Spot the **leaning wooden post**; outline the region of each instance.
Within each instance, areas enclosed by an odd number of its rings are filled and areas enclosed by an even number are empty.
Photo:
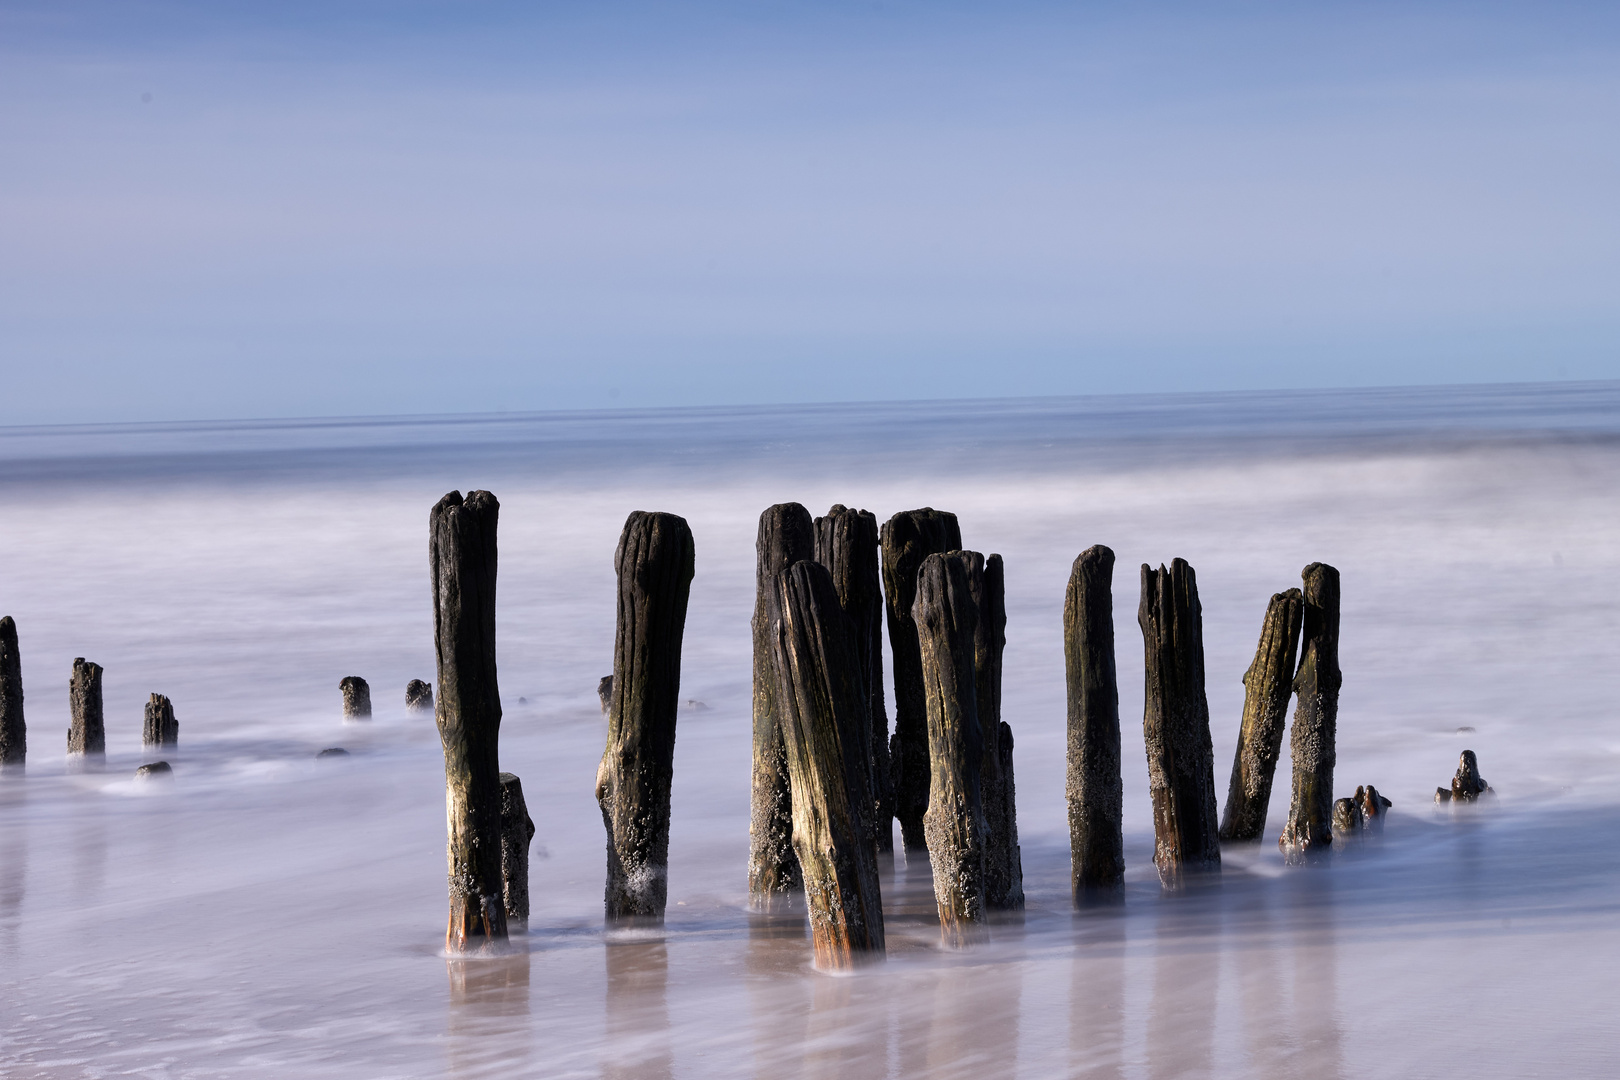
[[[1303,570],[1303,643],[1298,671],[1292,685],[1298,698],[1290,738],[1292,761],[1292,796],[1289,815],[1278,842],[1286,861],[1296,864],[1329,850],[1332,842],[1333,787],[1337,705],[1342,676],[1338,661],[1340,610],[1340,584],[1338,571],[1325,563],[1312,563]]]
[[[798,502],[771,505],[759,517],[756,545],[756,601],[751,626],[753,642],[751,817],[750,824],[749,886],[751,903],[760,910],[772,910],[792,898],[802,881],[793,843],[790,786],[777,701],[777,688],[772,665],[777,577],[787,566],[814,556],[814,532],[810,513]]]
[[[487,491],[472,491],[464,500],[458,491],[445,495],[430,512],[430,563],[433,598],[438,691],[435,714],[445,757],[448,845],[449,916],[446,942],[451,953],[495,945],[508,939],[501,862],[501,794],[498,763],[498,740],[501,715],[496,659],[496,605],[498,500]]]
[[[341,680],[339,685],[343,704],[343,715],[345,720],[369,720],[373,714],[368,682],[359,676],[348,676]]]
[[[968,568],[959,556],[934,554],[923,560],[912,614],[919,634],[921,667],[925,685],[930,763],[929,800],[924,822],[943,941],[951,945],[966,945],[985,918],[985,821],[981,798],[979,769],[984,749],[977,713],[973,639],[978,616],[971,594]]]
[[[865,813],[879,852],[893,852],[894,795],[890,771],[889,738],[883,683],[882,627],[884,614],[879,553],[879,529],[874,514],[834,504],[826,516],[815,519],[815,560],[829,570],[843,611],[851,621],[870,722],[867,758],[869,765],[872,804]]]
[[[530,914],[529,865],[529,848],[536,829],[528,813],[520,780],[515,774],[503,772],[499,774],[501,798],[501,856],[504,908],[508,924],[526,925]]]
[[[628,517],[615,554],[618,583],[616,639],[608,740],[597,774],[596,793],[608,835],[605,909],[608,920],[661,922],[665,912],[670,802],[683,632],[694,565],[694,539],[685,520],[672,514],[635,511]]]
[[[1302,593],[1296,588],[1272,596],[1266,611],[1254,660],[1244,675],[1245,696],[1242,718],[1220,833],[1222,842],[1250,842],[1262,839],[1276,765],[1287,720],[1287,707],[1291,696],[1303,609]]]
[[[1205,684],[1200,604],[1193,567],[1178,557],[1168,570],[1142,564],[1139,618],[1145,649],[1144,733],[1148,760],[1155,829],[1155,862],[1164,888],[1180,888],[1184,872],[1220,869],[1220,853],[1211,738]]]
[[[26,759],[26,729],[17,632],[13,617],[0,617],[0,769],[23,770]]]
[[[868,698],[862,675],[861,642],[854,626],[844,613],[829,571],[818,563],[800,560],[777,576],[772,663],[792,796],[792,840],[800,865],[817,966],[829,970],[845,970],[884,951],[884,930],[880,887],[866,814],[870,811]]]
[[[926,508],[898,513],[882,526],[881,554],[888,632],[891,647],[896,711],[891,763],[894,780],[896,817],[900,820],[904,847],[914,850],[927,847],[922,820],[929,801],[929,759],[927,697],[924,687],[917,627],[912,616],[919,569],[928,555],[961,549],[960,529],[954,514]]]
[[[1121,746],[1111,587],[1115,556],[1110,548],[1098,544],[1079,554],[1073,565],[1065,598],[1064,637],[1067,684],[1067,751],[1066,794],[1071,845],[1071,892],[1077,906],[1090,898],[1110,899],[1122,888],[1125,865],[1123,855]]]
[[[178,724],[171,701],[164,694],[152,693],[144,709],[143,730],[143,746],[178,745]]]
[[[1008,727],[1001,720],[1002,663],[1005,644],[1005,578],[1003,561],[998,553],[985,557],[976,552],[958,552],[968,572],[969,589],[978,615],[973,635],[976,708],[983,746],[980,764],[981,803],[985,814],[985,903],[989,909],[1014,910],[1023,908],[1021,860],[1016,841],[1017,829],[1010,780],[1002,764],[1011,758],[1001,750],[1002,730]]]
[[[70,756],[77,755],[96,757],[105,757],[105,740],[102,683],[103,668],[80,657],[74,659],[69,690],[70,720],[67,751]]]

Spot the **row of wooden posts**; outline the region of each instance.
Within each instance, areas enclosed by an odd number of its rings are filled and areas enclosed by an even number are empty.
[[[753,764],[748,878],[752,902],[767,911],[803,894],[819,965],[840,969],[881,954],[885,943],[877,864],[898,819],[905,848],[929,853],[942,934],[949,944],[970,941],[992,910],[1023,906],[1010,727],[1000,716],[1005,597],[1002,558],[964,550],[956,516],[929,508],[898,513],[879,529],[874,514],[837,505],[817,519],[796,503],[767,508],[758,529],[753,643]],[[1271,597],[1252,666],[1224,815],[1218,819],[1203,660],[1201,609],[1193,567],[1178,558],[1167,568],[1142,565],[1138,620],[1146,648],[1144,728],[1155,830],[1155,863],[1164,888],[1178,888],[1187,873],[1219,869],[1222,843],[1260,840],[1291,698],[1297,696],[1292,737],[1293,797],[1278,843],[1289,862],[1305,861],[1333,844],[1332,784],[1338,691],[1339,574],[1317,562],[1303,570],[1303,586]],[[607,834],[606,916],[613,923],[660,922],[667,902],[669,815],[682,640],[694,559],[692,531],[678,515],[636,511],[626,521],[615,555],[617,603],[613,675],[601,685],[609,728],[595,788]],[[506,937],[499,778],[497,748],[500,707],[495,677],[496,498],[481,491],[444,496],[429,517],[439,691],[436,716],[445,751],[449,821],[450,949],[458,952]],[[1113,551],[1099,544],[1074,562],[1063,612],[1068,699],[1067,795],[1076,904],[1117,897],[1124,878],[1121,748],[1112,610]],[[885,621],[894,663],[895,727],[888,735],[880,637]],[[1368,787],[1354,801],[1358,821],[1371,828],[1390,803]]]

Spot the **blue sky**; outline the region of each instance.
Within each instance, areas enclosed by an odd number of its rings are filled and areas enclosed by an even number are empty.
[[[0,4],[0,424],[1263,388],[1620,377],[1620,11],[1598,4],[797,4]]]

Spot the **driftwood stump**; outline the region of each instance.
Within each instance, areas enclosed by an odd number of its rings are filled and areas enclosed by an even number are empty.
[[[893,851],[894,796],[889,756],[889,736],[883,685],[883,627],[884,609],[879,552],[879,528],[874,514],[834,504],[825,516],[814,519],[816,561],[829,570],[841,605],[853,628],[871,726],[868,754],[872,803],[865,816],[879,852]]]
[[[829,570],[817,563],[800,560],[777,576],[772,662],[778,708],[792,793],[792,839],[798,858],[818,968],[841,971],[884,951],[884,930],[881,897],[872,839],[865,817],[871,808],[868,701],[861,659],[863,642],[843,610]]]
[[[890,758],[896,817],[900,820],[904,847],[911,850],[927,848],[922,819],[929,802],[929,756],[927,698],[923,683],[918,632],[912,613],[919,569],[929,555],[961,549],[960,529],[954,514],[927,508],[896,513],[882,528],[880,540],[888,635],[891,647],[896,715]]]
[[[1254,660],[1244,675],[1245,697],[1239,735],[1219,837],[1226,842],[1252,842],[1262,839],[1276,766],[1287,721],[1287,709],[1293,686],[1295,662],[1303,612],[1302,593],[1296,588],[1272,596],[1266,611]]]
[[[80,657],[74,659],[69,690],[70,720],[67,749],[69,755],[105,756],[105,739],[102,682],[103,668]]]
[[[1459,765],[1449,788],[1437,788],[1435,801],[1440,804],[1454,802],[1472,802],[1487,794],[1494,794],[1493,790],[1483,779],[1480,774],[1475,753],[1471,750],[1464,750],[1460,756]]]
[[[434,710],[434,698],[431,684],[421,680],[412,680],[408,681],[405,692],[405,704],[408,712],[413,713],[430,712]]]
[[[508,923],[526,924],[530,914],[529,865],[529,847],[536,830],[527,810],[520,779],[513,773],[501,772],[499,776],[501,799],[501,856],[504,910]]]
[[[969,590],[977,613],[973,640],[976,708],[983,745],[980,766],[981,803],[985,814],[985,905],[993,910],[1016,910],[1024,907],[1020,853],[1017,842],[1016,812],[1011,792],[1011,777],[1004,774],[1004,762],[1011,761],[1010,746],[1005,754],[1001,746],[1002,730],[1011,730],[1001,719],[1002,666],[1005,643],[1005,578],[1003,561],[999,553],[985,557],[976,552],[967,551],[950,553],[962,561],[968,575]]]
[[[1124,863],[1122,821],[1123,800],[1120,729],[1111,589],[1115,555],[1110,548],[1098,544],[1081,553],[1073,563],[1065,600],[1064,635],[1068,701],[1066,794],[1071,845],[1071,892],[1076,905],[1093,898],[1111,898],[1123,888]]]
[[[1142,564],[1139,621],[1145,644],[1144,728],[1155,826],[1155,863],[1164,888],[1180,888],[1184,873],[1220,869],[1220,850],[1202,641],[1201,609],[1193,567],[1178,557],[1168,570]]]
[[[789,778],[777,699],[778,687],[773,665],[778,575],[794,563],[814,558],[814,531],[810,513],[798,502],[771,505],[759,517],[756,545],[756,601],[751,625],[753,649],[752,714],[752,753],[749,885],[751,902],[759,910],[773,910],[796,894],[802,881],[793,842],[793,818]]]
[[[1387,810],[1392,806],[1392,801],[1382,796],[1372,784],[1357,787],[1354,799],[1360,811],[1362,828],[1366,831],[1376,834],[1382,834]]]
[[[26,755],[26,725],[24,715],[24,697],[21,678],[20,657],[16,627],[11,616],[0,617],[0,769],[21,769],[25,767]]]
[[[507,939],[501,859],[501,792],[498,763],[498,739],[502,712],[498,688],[496,654],[496,612],[498,500],[487,491],[472,491],[464,500],[458,491],[445,495],[430,512],[430,557],[438,694],[435,715],[445,757],[448,840],[447,846],[449,901],[447,947],[452,953],[498,944]]]
[[[144,709],[143,734],[143,746],[178,745],[178,724],[171,701],[162,694],[152,693]]]
[[[607,742],[597,775],[596,793],[608,835],[605,911],[608,920],[662,922],[666,905],[669,817],[683,631],[694,564],[693,537],[685,520],[672,514],[637,511],[629,515],[615,553],[618,588],[612,701]]]
[[[1328,564],[1312,563],[1302,571],[1304,604],[1301,657],[1293,686],[1297,702],[1290,738],[1292,758],[1292,796],[1289,815],[1278,843],[1288,863],[1298,863],[1330,849],[1332,841],[1332,793],[1338,696],[1342,679],[1338,661],[1340,610],[1339,572]]]
[[[357,676],[348,676],[341,680],[339,686],[342,695],[343,707],[343,716],[345,720],[369,720],[372,715],[372,708],[369,685],[365,679]]]
[[[984,748],[977,713],[973,643],[978,614],[972,599],[968,567],[959,556],[935,554],[925,559],[919,572],[913,616],[919,635],[921,668],[925,686],[931,775],[924,823],[943,941],[954,946],[968,943],[985,917],[985,818],[982,806],[979,770]]]

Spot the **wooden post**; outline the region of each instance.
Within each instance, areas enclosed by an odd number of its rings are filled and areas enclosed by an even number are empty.
[[[1004,775],[1003,763],[1011,758],[1001,750],[1002,731],[1009,727],[1000,720],[1003,656],[1005,644],[1005,577],[1002,557],[965,551],[954,553],[968,572],[969,589],[978,615],[973,636],[976,709],[983,744],[980,766],[981,803],[985,814],[985,905],[998,911],[1023,909],[1021,859],[1017,844],[1016,814],[1010,791],[1010,778]]]
[[[499,774],[501,801],[501,857],[504,907],[508,925],[515,923],[526,925],[529,918],[529,848],[536,828],[527,810],[520,779],[514,774],[503,772]]]
[[[966,561],[954,555],[932,554],[921,563],[912,615],[919,634],[921,668],[925,684],[930,764],[929,800],[924,823],[943,941],[950,945],[966,945],[985,918],[985,825],[979,774],[984,745],[977,714],[973,643],[978,614],[973,602]]]
[[[435,715],[445,757],[448,840],[447,846],[449,901],[447,948],[452,954],[483,947],[497,947],[507,939],[501,860],[501,796],[498,762],[498,743],[501,715],[496,658],[496,609],[498,500],[487,491],[473,491],[464,498],[454,491],[443,497],[430,512],[430,556],[438,693]]]
[[[800,888],[801,876],[793,841],[793,819],[790,786],[773,663],[778,575],[794,563],[814,557],[814,531],[810,513],[799,503],[782,503],[767,508],[759,518],[756,543],[756,602],[751,624],[753,648],[751,818],[748,877],[751,902],[757,910],[771,911],[790,901]]]
[[[884,612],[879,553],[879,529],[875,516],[870,511],[849,509],[840,504],[830,508],[827,515],[815,519],[815,560],[828,569],[845,615],[851,620],[870,721],[870,736],[867,754],[873,803],[865,813],[879,852],[893,852],[894,795],[889,760],[889,736],[883,685],[882,629]]]
[[[1331,848],[1337,702],[1342,678],[1338,661],[1340,610],[1340,583],[1338,570],[1324,563],[1312,563],[1303,570],[1303,647],[1293,689],[1298,698],[1290,737],[1292,760],[1292,797],[1289,815],[1278,843],[1286,861],[1295,865]]]
[[[413,679],[408,682],[405,693],[405,703],[407,711],[412,713],[431,712],[434,708],[434,698],[431,684],[423,681]]]
[[[667,862],[672,766],[679,695],[681,648],[691,580],[694,574],[694,544],[687,521],[673,514],[636,511],[628,517],[614,557],[618,580],[617,621],[608,740],[597,774],[596,793],[608,835],[605,912],[608,920],[662,922],[667,898]]]
[[[961,534],[955,514],[925,508],[895,514],[882,528],[880,540],[888,634],[891,646],[896,712],[891,755],[896,817],[900,820],[903,844],[909,851],[927,847],[922,818],[929,802],[930,752],[928,738],[927,697],[923,683],[918,632],[912,613],[919,569],[928,555],[961,549]]]
[[[1145,647],[1144,731],[1155,825],[1155,862],[1164,888],[1180,888],[1185,872],[1219,869],[1220,858],[1212,747],[1206,697],[1200,604],[1193,567],[1178,557],[1168,570],[1142,564],[1139,616]]]
[[[178,745],[178,724],[171,701],[164,694],[152,693],[144,710],[143,735],[143,746]]]
[[[70,721],[67,750],[69,755],[105,757],[105,741],[102,684],[103,668],[80,657],[74,659],[69,689]]]
[[[1000,827],[1005,830],[1002,842],[1006,863],[1004,884],[1005,892],[998,898],[995,894],[987,892],[991,907],[1009,910],[1022,910],[1025,905],[1024,899],[1021,855],[1016,816],[1016,786],[1014,774],[1014,745],[1012,729],[1006,721],[1000,721],[997,746],[999,761],[999,795],[1002,805],[999,815]]]
[[[1271,596],[1263,622],[1255,657],[1243,677],[1245,697],[1241,724],[1220,831],[1222,842],[1256,842],[1263,836],[1275,770],[1286,725],[1288,704],[1291,697],[1303,610],[1302,593],[1296,588]]]
[[[1066,793],[1071,844],[1071,892],[1076,905],[1093,898],[1112,898],[1122,889],[1125,866],[1123,852],[1121,743],[1111,589],[1115,555],[1110,548],[1098,544],[1081,553],[1074,562],[1065,598],[1064,633],[1068,708]]]
[[[1464,750],[1459,759],[1459,764],[1449,789],[1445,788],[1437,788],[1435,802],[1441,804],[1451,802],[1472,802],[1487,794],[1494,794],[1493,789],[1485,782],[1480,774],[1475,753],[1471,750]]]
[[[610,711],[612,699],[613,675],[606,675],[599,680],[597,690],[599,701],[600,711],[604,716]]]
[[[1357,787],[1354,798],[1360,809],[1363,829],[1374,834],[1382,834],[1387,810],[1392,806],[1392,802],[1380,794],[1374,786],[1366,785]]]
[[[21,770],[25,768],[26,754],[26,729],[17,632],[13,617],[0,617],[0,770]]]
[[[348,676],[341,680],[339,685],[343,702],[343,716],[346,721],[357,720],[369,720],[373,714],[368,683],[363,678],[356,676]]]
[[[870,811],[868,694],[863,680],[859,634],[843,611],[830,572],[817,562],[799,561],[781,572],[775,582],[772,670],[792,796],[792,840],[801,870],[817,966],[829,970],[843,970],[884,951],[884,929],[879,881],[866,814]]]

